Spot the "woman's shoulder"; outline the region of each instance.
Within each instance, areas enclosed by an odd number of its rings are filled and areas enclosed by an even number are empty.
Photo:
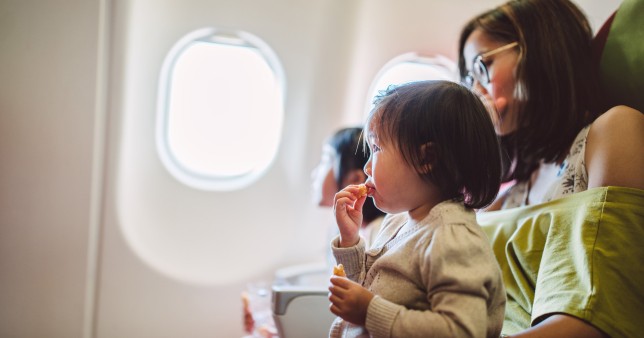
[[[587,141],[585,159],[588,175],[588,188],[612,185],[644,189],[644,175],[642,170],[644,163],[644,114],[632,108],[625,106],[615,106],[597,118],[593,123],[589,131]]]
[[[612,107],[612,108],[599,116],[593,123],[591,128],[595,133],[597,130],[604,131],[615,131],[615,128],[628,125],[632,123],[644,123],[644,114],[636,109],[623,105]]]

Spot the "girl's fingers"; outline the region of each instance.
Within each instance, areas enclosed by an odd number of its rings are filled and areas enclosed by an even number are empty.
[[[362,209],[367,197],[366,195],[361,197],[354,203],[354,204],[353,208],[357,211],[361,213],[362,213]]]
[[[351,284],[354,283],[354,282],[344,276],[340,276],[332,275],[330,279],[333,284],[341,287],[345,289]],[[345,267],[345,272],[346,270],[346,265]]]
[[[333,275],[330,279],[331,283],[333,284],[332,287],[335,286],[338,288],[345,289],[349,284],[349,280],[345,277],[344,277]]]
[[[338,196],[336,195],[334,203],[336,209],[337,209],[348,206],[353,206],[356,200],[354,199],[356,198],[351,195],[345,196]]]
[[[340,303],[342,299],[337,296],[333,294],[330,294],[329,296],[329,300],[333,305]]]
[[[337,200],[341,198],[348,198],[352,200],[355,200],[356,197],[354,192],[351,190],[345,188],[345,190],[342,190],[336,193],[335,195],[335,199]]]
[[[346,289],[343,288],[336,285],[332,285],[328,287],[331,294],[336,296],[341,299],[346,295]],[[341,277],[336,277],[336,279],[339,279]]]
[[[353,205],[355,201],[349,197],[341,197],[343,198],[336,199],[336,205]]]
[[[332,313],[337,316],[340,316],[340,310],[337,306],[332,303],[329,308]]]
[[[341,198],[349,198],[350,201],[354,202],[366,196],[366,194],[363,194],[362,190],[361,185],[349,185],[335,194],[335,199],[336,201],[340,199]]]
[[[350,185],[343,189],[343,191],[346,191],[350,193],[354,199],[358,199],[364,196],[362,190],[361,185]]]

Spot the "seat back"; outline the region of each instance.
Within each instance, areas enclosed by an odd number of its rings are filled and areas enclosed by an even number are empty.
[[[272,289],[272,308],[273,318],[280,338],[299,338],[306,337],[317,338],[328,337],[331,324],[335,317],[329,310],[328,290],[329,280],[331,273],[329,265],[325,261],[313,263],[290,266],[278,270],[275,275],[275,283]]]
[[[593,42],[593,56],[598,67],[598,73],[602,95],[602,103],[601,110],[605,110],[616,105],[626,105],[644,113],[644,42],[644,0],[624,0],[616,11],[607,20],[598,31]]]

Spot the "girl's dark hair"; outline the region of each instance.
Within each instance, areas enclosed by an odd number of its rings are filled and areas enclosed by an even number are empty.
[[[338,130],[327,142],[335,151],[335,166],[334,170],[336,183],[339,191],[343,186],[343,178],[350,172],[357,169],[362,171],[369,158],[370,154],[369,148],[364,146],[363,142],[361,142],[362,128],[356,127],[349,127]],[[363,206],[363,220],[365,224],[385,214],[374,205],[372,198],[367,198]]]
[[[374,107],[368,119],[367,132],[388,144],[395,145],[409,165],[417,169],[421,178],[438,186],[445,198],[461,200],[470,208],[482,208],[490,204],[495,198],[499,189],[501,178],[501,165],[499,145],[490,116],[480,98],[467,88],[457,83],[446,81],[421,81],[390,88],[376,98]],[[434,158],[426,151],[431,141]],[[431,164],[431,169],[426,170],[428,164]]]
[[[527,181],[541,161],[552,163],[564,158],[578,132],[586,125],[592,122],[599,114],[597,71],[593,65],[591,49],[592,30],[583,12],[569,0],[512,0],[474,18],[465,25],[460,36],[458,65],[462,79],[468,72],[463,53],[465,42],[474,30],[479,29],[491,38],[501,43],[519,42],[520,53],[515,75],[517,83],[515,93],[516,108],[519,113],[517,131],[501,139],[502,146],[514,165],[504,165],[504,180]]]

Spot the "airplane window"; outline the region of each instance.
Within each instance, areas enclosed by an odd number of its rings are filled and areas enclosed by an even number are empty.
[[[368,114],[373,106],[373,99],[380,91],[385,90],[391,85],[396,85],[414,81],[429,80],[446,80],[458,82],[458,69],[456,63],[448,58],[440,55],[430,57],[426,56],[422,56],[416,53],[408,53],[399,56],[388,62],[379,72],[372,83],[370,94],[368,98],[366,113]]]
[[[249,185],[258,179],[272,163],[279,144],[283,119],[284,76],[277,58],[270,48],[258,38],[245,32],[223,32],[213,29],[204,29],[189,34],[177,43],[166,57],[161,74],[157,118],[157,148],[163,163],[173,176],[185,184],[198,189],[221,191],[239,189]]]

